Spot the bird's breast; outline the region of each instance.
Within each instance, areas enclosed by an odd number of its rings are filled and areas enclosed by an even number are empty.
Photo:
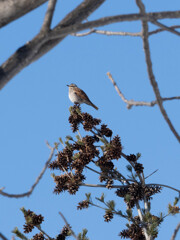
[[[79,97],[78,96],[74,91],[69,91],[69,99],[74,103],[80,103],[78,104],[82,103],[82,99]]]

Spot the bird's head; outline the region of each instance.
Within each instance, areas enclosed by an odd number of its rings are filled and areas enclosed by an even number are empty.
[[[71,88],[78,87],[76,86],[78,85],[71,83],[73,84],[67,85],[70,89]]]

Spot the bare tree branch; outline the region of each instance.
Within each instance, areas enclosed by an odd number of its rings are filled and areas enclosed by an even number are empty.
[[[78,237],[77,237],[72,229],[64,216],[61,212],[59,212],[60,216],[61,216],[65,223],[67,228],[68,228],[72,235],[76,240],[79,240]]]
[[[9,240],[3,235],[0,231],[0,238],[3,240]]]
[[[78,32],[89,28],[91,29],[95,27],[105,26],[106,25],[119,22],[132,21],[144,20],[148,21],[160,19],[171,18],[180,18],[180,11],[176,11],[172,12],[171,11],[167,12],[157,12],[142,14],[141,13],[137,14],[130,14],[120,15],[108,17],[101,18],[97,20],[91,21],[81,24],[75,24],[72,26],[67,27],[62,29],[62,25],[60,25],[58,24],[56,28],[52,29],[55,31],[52,31],[50,38],[53,39],[61,37],[65,34],[70,34]]]
[[[85,0],[81,4],[64,18],[48,35],[44,36],[44,34],[39,33],[36,37],[26,44],[17,50],[0,68],[0,90],[17,74],[24,68],[30,64],[34,61],[38,59],[54,47],[68,35],[76,32],[84,30],[88,28],[98,27],[117,22],[130,21],[142,20],[146,19],[148,20],[152,19],[175,18],[180,18],[180,11],[148,13],[144,15],[140,14],[134,14],[120,15],[111,17],[107,17],[81,24],[78,23],[85,19],[102,4],[106,0]],[[37,52],[37,45],[41,45],[42,45]],[[36,54],[31,54],[36,48]]]
[[[49,0],[12,0],[7,0],[3,1],[1,0],[0,3],[0,28],[21,17],[27,13],[38,7],[47,1]]]
[[[146,180],[148,178],[157,172],[158,170],[157,168],[156,170],[152,172],[152,173],[145,177]]]
[[[180,36],[180,32],[177,31],[173,28],[167,26],[161,23],[156,20],[152,20],[149,22],[153,23],[153,24],[158,26],[162,28],[163,30],[168,31],[179,36]]]
[[[107,74],[119,96],[120,96],[124,103],[125,102],[127,104],[127,108],[130,109],[134,106],[147,106],[152,107],[156,105],[157,104],[157,100],[155,100],[150,102],[142,101],[138,101],[130,100],[126,99],[124,95],[121,91],[117,85],[117,84],[112,76],[110,72],[107,73]],[[167,101],[176,100],[180,100],[180,96],[177,96],[173,97],[161,98],[162,102]]]
[[[149,32],[149,35],[151,35],[165,31],[167,30],[161,28],[157,28],[159,29]],[[180,28],[180,26],[178,25],[172,25],[174,26],[170,26],[169,28],[176,29],[176,28]]]
[[[49,35],[44,36],[44,33],[40,33],[29,42],[20,48],[5,62],[4,62],[0,68],[0,90],[17,74],[24,68],[30,64],[34,61],[38,59],[64,39],[69,33],[70,29],[73,31],[72,25],[79,23],[85,19],[102,4],[106,0],[85,0],[71,12],[52,30]],[[53,40],[48,40],[58,28],[59,31],[61,28],[61,36]],[[68,29],[67,33],[63,31],[63,28]],[[42,46],[39,48],[40,44]],[[36,51],[36,54],[33,53]]]
[[[158,186],[168,188],[179,193],[180,195],[180,190],[173,187],[169,186],[165,184],[153,183],[148,183],[150,184],[145,184],[145,186],[150,186],[148,187],[154,186]],[[81,183],[81,186],[91,187],[102,188],[107,188],[107,185],[105,184],[93,184]],[[128,187],[130,185],[112,185],[111,188],[115,188],[115,189]]]
[[[175,239],[180,228],[180,223],[177,224],[179,225],[177,225],[171,238],[171,240],[175,240]]]
[[[146,20],[142,20],[142,36],[143,44],[145,55],[147,67],[148,75],[149,75],[149,79],[156,97],[157,103],[163,116],[169,127],[179,142],[180,142],[180,137],[176,130],[175,129],[168,116],[165,109],[164,109],[162,101],[162,97],[161,97],[157,82],[156,81],[153,71],[152,66],[151,56],[150,51],[148,37],[148,24]],[[140,10],[140,12],[142,15],[146,14],[144,5],[141,0],[136,0],[136,2]]]
[[[179,18],[180,16],[180,11],[168,12],[147,13],[146,15],[138,14],[119,15],[117,16],[101,18],[101,19],[81,24],[78,23],[85,19],[102,4],[106,0],[86,0],[81,4],[74,10],[70,13],[47,35],[49,36],[44,36],[44,34],[39,34],[33,39],[29,42],[17,50],[0,68],[0,90],[17,74],[24,68],[39,58],[53,48],[69,34],[73,33],[90,28],[101,26],[112,23],[117,22],[138,20],[147,19]],[[37,52],[37,45],[41,45],[42,45]],[[31,54],[36,48],[36,54]]]
[[[89,35],[93,33],[104,35],[111,36],[130,36],[137,37],[141,37],[141,32],[139,33],[123,32],[115,32],[102,30],[92,29],[90,31],[83,33],[76,33],[70,34],[77,37],[83,37]]]
[[[56,4],[57,0],[49,0],[48,5],[47,11],[45,15],[44,21],[41,29],[42,32],[46,32],[50,30],[52,20]]]
[[[36,224],[36,228],[44,235],[50,240],[54,239],[52,238],[43,230],[42,230],[41,226],[37,225]]]
[[[102,35],[113,36],[125,36],[140,37],[142,36],[142,32],[133,33],[131,32],[118,32],[103,30],[92,29],[87,32],[81,33],[74,33],[70,35],[78,37],[83,37],[94,33]],[[167,29],[157,28],[159,29],[153,30],[155,31],[150,31],[148,34],[149,36],[152,35],[163,32],[163,31],[167,31]],[[180,28],[180,26],[178,25],[174,25],[169,27],[171,29],[173,29]]]
[[[55,146],[54,148],[50,147],[50,146],[47,142],[47,145],[51,150],[50,156],[49,157],[45,164],[45,165],[41,172],[37,178],[35,182],[32,186],[29,191],[21,194],[10,194],[5,192],[1,190],[0,191],[0,195],[2,195],[6,197],[13,198],[20,198],[24,197],[28,196],[27,197],[31,195],[35,188],[36,187],[43,176],[53,156],[55,150]]]

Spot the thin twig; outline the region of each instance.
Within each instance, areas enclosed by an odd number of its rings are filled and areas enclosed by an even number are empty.
[[[83,33],[76,33],[70,34],[77,37],[83,37],[91,34],[94,33],[102,35],[111,36],[128,36],[137,37],[141,37],[142,32],[141,34],[141,32],[137,33],[125,32],[115,32],[102,30],[92,29],[90,31]]]
[[[145,179],[149,178],[151,176],[159,170],[157,168],[156,170],[152,172],[152,173],[145,177]]]
[[[68,228],[72,235],[76,240],[79,240],[77,236],[75,234],[73,230],[71,229],[69,224],[64,216],[61,212],[59,212],[60,216],[61,216],[65,223],[67,228]]]
[[[178,35],[176,36],[180,36],[180,32],[179,32],[174,29],[163,24],[158,21],[153,19],[154,20],[150,20],[151,23],[160,27],[166,31],[168,31],[172,33]]]
[[[89,31],[82,33],[73,33],[71,34],[72,36],[81,37],[87,36],[93,34],[93,33],[102,35],[111,36],[125,36],[140,37],[142,36],[142,32],[138,32],[134,33],[130,32],[118,32],[103,30],[94,29],[90,29]],[[158,29],[148,32],[148,34],[149,36],[166,31],[168,30],[166,29],[158,28]],[[178,25],[174,25],[167,28],[172,29],[180,28],[180,26]]]
[[[81,186],[90,187],[96,187],[99,188],[97,187],[103,188],[107,188],[107,185],[103,184],[93,184],[81,183]],[[128,185],[124,186],[126,185],[112,185],[111,188],[123,188],[128,187]]]
[[[153,74],[152,64],[150,50],[148,38],[148,24],[146,20],[143,20],[142,23],[142,33],[143,47],[144,49],[146,62],[149,79],[156,97],[157,103],[164,118],[172,132],[179,142],[180,142],[180,137],[178,133],[171,122],[168,116],[166,111],[163,106],[162,97],[161,97],[157,81],[156,81],[154,73]],[[146,15],[144,4],[140,1],[142,0],[136,0],[136,2],[140,10],[140,12],[142,15]]]
[[[0,231],[0,238],[3,240],[9,240],[3,235]]]
[[[168,188],[177,192],[180,193],[180,190],[170,186],[164,184],[154,183],[148,183],[150,184],[146,184],[144,185],[149,187],[154,186],[158,186]],[[106,188],[106,185],[104,184],[89,184],[81,183],[81,186],[92,187],[99,187]],[[116,189],[121,188],[125,188],[130,186],[128,185],[112,185],[111,188],[118,188]]]
[[[46,162],[44,167],[41,172],[37,178],[35,182],[32,186],[29,191],[21,194],[10,194],[5,192],[1,190],[0,191],[0,195],[1,195],[11,198],[20,198],[24,197],[29,196],[31,195],[35,188],[36,187],[43,176],[52,158],[54,153],[55,147],[53,148],[47,143],[46,143],[48,147],[49,147],[51,151],[48,159]]]
[[[42,26],[41,31],[48,32],[50,29],[51,25],[54,12],[57,0],[49,0],[48,5],[48,6],[45,16],[44,21]]]
[[[157,100],[151,101],[152,102],[140,101],[128,100],[124,95],[119,88],[117,84],[112,76],[113,75],[109,72],[108,71],[107,75],[111,81],[114,87],[118,94],[121,98],[123,101],[124,102],[127,104],[127,108],[130,109],[134,106],[144,106],[153,107],[157,104]],[[180,100],[180,96],[174,96],[176,97],[171,97],[161,98],[162,102],[174,100]]]
[[[170,186],[163,184],[156,183],[158,184],[154,183],[149,183],[151,184],[146,184],[146,186],[159,186],[163,187],[168,188],[177,192],[180,194],[180,190]]]
[[[148,33],[149,36],[152,35],[162,32],[167,31],[165,29],[159,28],[158,29],[151,31]],[[169,27],[169,28],[173,29],[180,28],[180,26],[178,25],[174,25]]]
[[[180,228],[180,223],[177,224],[179,225],[177,225],[171,238],[171,240],[175,240],[175,239]]]
[[[54,239],[50,237],[46,232],[42,230],[40,226],[36,225],[36,228],[41,232],[50,240]]]
[[[100,175],[101,175],[101,173],[87,166],[84,167],[86,168]]]

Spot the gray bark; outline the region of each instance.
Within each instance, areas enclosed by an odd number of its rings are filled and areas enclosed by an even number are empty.
[[[54,40],[46,41],[46,37],[43,32],[42,34],[41,31],[36,37],[17,50],[6,62],[4,62],[0,68],[0,89],[1,89],[17,74],[24,68],[39,58],[46,53],[64,39],[69,33],[62,35],[64,36]],[[65,17],[55,28],[62,29],[66,27],[77,24],[75,23],[80,23],[85,19],[102,4],[105,0],[85,0]]]
[[[48,1],[49,0],[0,0],[0,28],[17,19],[29,12],[38,7],[44,3]]]

